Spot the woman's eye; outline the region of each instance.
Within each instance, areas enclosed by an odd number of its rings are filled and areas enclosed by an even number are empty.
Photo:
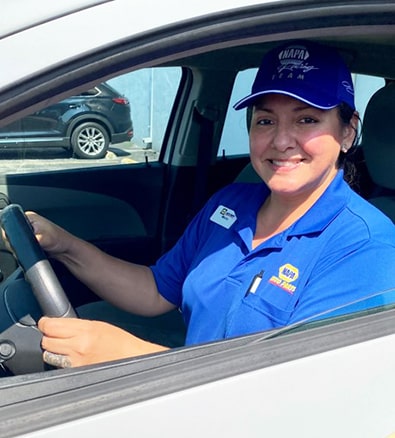
[[[302,117],[304,118],[300,119],[300,123],[307,124],[317,123],[318,122],[317,119],[310,117]]]
[[[269,125],[273,124],[272,120],[268,119],[259,119],[261,120],[257,120],[257,125]]]

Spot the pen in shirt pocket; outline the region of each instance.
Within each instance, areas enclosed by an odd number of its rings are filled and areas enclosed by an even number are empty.
[[[245,294],[245,297],[252,293],[255,293],[260,283],[261,283],[264,272],[264,270],[261,270],[259,273],[254,276]]]

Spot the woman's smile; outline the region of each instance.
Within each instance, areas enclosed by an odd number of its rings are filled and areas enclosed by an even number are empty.
[[[272,167],[278,170],[284,169],[291,170],[298,167],[304,161],[301,159],[270,159],[268,160]]]

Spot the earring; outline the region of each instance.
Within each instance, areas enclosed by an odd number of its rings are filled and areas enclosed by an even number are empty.
[[[347,153],[348,149],[346,145],[342,145],[341,148],[341,152],[346,153]]]

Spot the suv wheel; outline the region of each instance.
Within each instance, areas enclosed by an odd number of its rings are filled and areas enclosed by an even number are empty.
[[[108,149],[110,140],[109,139],[109,135],[106,130],[102,125],[92,122],[86,122],[75,128],[71,136],[71,144],[73,151],[78,157],[91,159],[104,157]]]

